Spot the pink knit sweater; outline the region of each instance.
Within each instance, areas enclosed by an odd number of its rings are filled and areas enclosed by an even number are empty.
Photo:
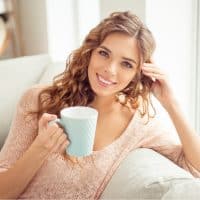
[[[24,192],[20,195],[19,199],[98,199],[100,196],[117,168],[130,151],[141,147],[153,149],[167,157],[173,161],[178,165],[189,171],[196,177],[200,177],[200,173],[186,160],[181,145],[175,143],[170,136],[170,131],[166,130],[156,118],[150,120],[148,124],[145,126],[146,119],[140,117],[139,111],[136,111],[126,130],[112,143],[101,150],[97,151],[94,151],[92,155],[86,157],[78,158],[80,164],[73,164],[69,161],[64,159],[62,155],[55,153],[49,156],[32,180]],[[37,134],[38,122],[36,118],[29,119],[25,119],[25,115],[28,110],[37,108],[37,97],[40,90],[40,86],[35,86],[25,92],[18,104],[8,137],[4,146],[0,153],[0,171],[6,170],[21,157],[33,141]]]

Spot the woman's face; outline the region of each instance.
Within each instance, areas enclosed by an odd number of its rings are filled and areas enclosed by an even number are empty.
[[[92,53],[88,68],[88,76],[91,88],[97,96],[107,96],[114,95],[125,88],[130,82],[134,77],[138,69],[139,63],[139,52],[137,46],[136,39],[122,33],[112,33],[106,37],[99,47],[95,49]]]

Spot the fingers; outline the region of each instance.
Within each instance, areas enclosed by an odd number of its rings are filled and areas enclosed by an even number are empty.
[[[63,129],[59,128],[56,127],[55,130],[53,126],[53,128],[51,127],[48,129],[49,133],[48,131],[49,134],[48,135],[50,139],[51,140],[55,142],[56,143],[59,138],[63,135],[64,135]]]
[[[143,65],[142,70],[144,72],[151,72],[157,74],[163,75],[164,73],[161,69],[154,65],[155,64],[144,63],[144,67]]]
[[[154,81],[155,82],[157,80],[164,80],[165,78],[165,76],[163,75],[153,73],[149,72],[143,72],[143,74],[151,78],[153,82]]]
[[[55,142],[54,148],[52,150],[53,152],[57,152],[57,151],[61,152],[66,149],[67,145],[69,142],[67,139],[67,135],[63,132],[62,133],[57,139]]]
[[[64,152],[65,154],[67,146],[69,145],[69,141],[67,140],[65,140],[61,146],[60,144],[60,148],[61,152]]]
[[[151,78],[155,83],[156,79],[159,80],[164,80],[166,76],[164,72],[154,64],[150,63],[144,63],[142,67],[142,73],[147,76]]]
[[[49,124],[49,122],[57,118],[57,116],[55,115],[50,114],[46,113],[44,113],[41,117],[39,121],[39,132],[44,132],[46,130],[48,132],[48,136],[50,136],[54,134],[60,126],[56,123],[53,123]]]
[[[39,121],[39,127],[47,127],[48,126],[48,122],[49,122],[56,119],[57,117],[57,116],[52,114],[44,113],[41,117]]]
[[[45,130],[39,133],[36,139],[37,139],[37,143],[43,148],[47,150],[49,152],[51,152],[54,147],[55,146],[57,141],[61,134],[62,134],[63,130],[62,130],[59,128],[55,129],[54,131],[50,132],[49,129],[45,129]]]
[[[69,143],[68,139],[67,141],[67,136],[64,132],[63,128],[58,125],[57,123],[53,123],[49,124],[49,121],[51,121],[57,118],[57,116],[52,114],[44,113],[41,117],[38,123],[39,126],[38,135],[35,140],[37,141],[35,142],[37,145],[37,146],[45,150],[46,152],[46,149],[49,153],[59,151],[60,153],[60,149],[64,150],[64,146],[66,148],[67,143]]]
[[[66,150],[69,144],[69,141],[67,140],[65,140],[58,148],[56,151],[60,153],[64,156],[66,155]]]

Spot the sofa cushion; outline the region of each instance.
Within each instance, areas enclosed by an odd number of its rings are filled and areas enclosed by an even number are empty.
[[[162,200],[195,200],[200,199],[200,179],[188,179],[186,180],[181,180],[174,182],[171,183],[170,188],[167,192],[163,195]]]
[[[63,62],[57,62],[53,63],[49,63],[47,66],[45,71],[39,81],[40,84],[48,84],[52,82],[53,78],[57,75],[61,73],[65,70],[65,63]]]
[[[185,195],[189,198],[186,199],[200,199],[200,179],[195,179],[190,173],[179,167],[165,157],[150,149],[144,149],[140,148],[135,150],[131,152],[128,156],[121,164],[113,176],[102,194],[101,199],[155,199],[184,199]],[[186,194],[185,186],[191,189]],[[194,187],[191,186],[194,185]]]
[[[51,58],[45,54],[43,55],[39,55],[22,57],[0,61],[0,86],[1,84],[0,91],[0,114],[1,118],[0,123],[0,150],[8,133],[10,125],[16,105],[18,101],[24,90],[25,90],[35,84],[39,81],[43,73],[46,68],[47,64],[51,62]]]

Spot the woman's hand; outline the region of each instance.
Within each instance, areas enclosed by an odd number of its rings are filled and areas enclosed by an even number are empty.
[[[46,151],[49,153],[55,152],[59,152],[63,154],[65,154],[66,147],[69,145],[69,141],[67,140],[67,136],[64,132],[62,128],[61,129],[57,123],[53,123],[49,124],[49,122],[57,118],[57,116],[52,114],[44,113],[41,117],[39,121],[39,127],[38,134],[35,140],[34,141],[34,145],[37,147],[42,148],[40,149]]]
[[[146,76],[150,77],[153,81],[152,88],[151,86],[151,91],[154,95],[160,102],[165,108],[166,108],[173,103],[174,103],[175,99],[173,91],[170,85],[167,77],[165,73],[152,62],[153,63],[144,63],[142,67],[142,73]]]

